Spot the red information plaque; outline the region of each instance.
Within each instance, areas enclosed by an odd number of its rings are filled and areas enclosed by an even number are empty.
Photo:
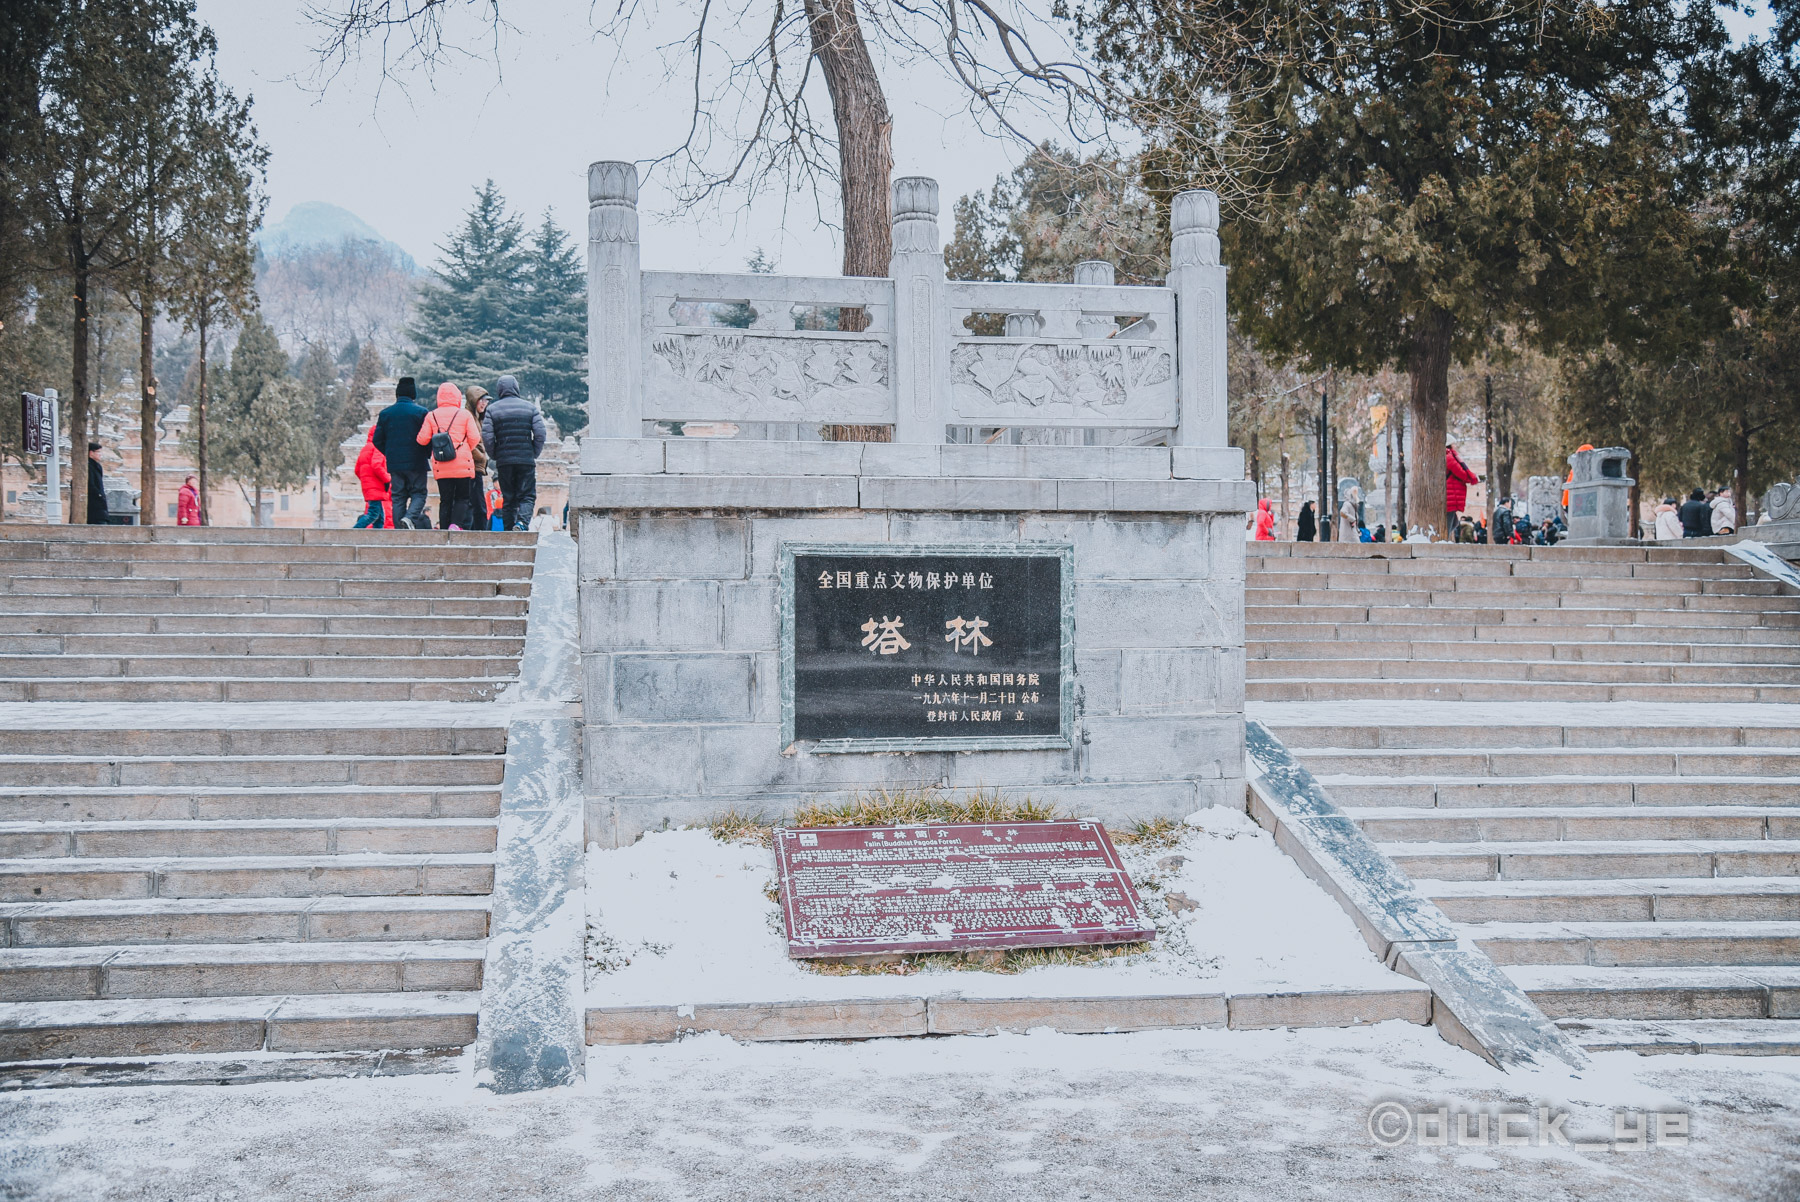
[[[1154,930],[1103,827],[1095,821],[1060,821],[981,824],[777,829],[775,838],[780,894],[791,956],[801,958],[902,952],[955,951],[1118,943],[1154,939]]]

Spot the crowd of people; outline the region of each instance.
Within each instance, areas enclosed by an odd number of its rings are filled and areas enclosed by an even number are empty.
[[[427,482],[435,479],[438,495],[438,530],[540,530],[552,523],[548,508],[536,508],[536,464],[547,440],[547,426],[540,410],[521,396],[516,378],[502,374],[491,392],[477,385],[464,392],[451,382],[440,384],[430,409],[418,401],[414,377],[399,379],[394,403],[383,409],[369,430],[355,467],[367,508],[355,528],[431,529]]]
[[[1481,515],[1466,513],[1469,486],[1485,480],[1462,461],[1453,444],[1447,444],[1445,459],[1446,483],[1446,512],[1443,530],[1449,541],[1478,544],[1554,545],[1567,536],[1566,514],[1569,494],[1564,490],[1561,512],[1533,521],[1518,498],[1504,498],[1495,506],[1491,528]],[[1651,537],[1659,541],[1729,534],[1738,529],[1738,516],[1730,488],[1710,490],[1695,488],[1684,503],[1667,496],[1656,509]],[[1380,524],[1371,531],[1361,518],[1360,491],[1353,487],[1341,502],[1336,517],[1338,541],[1405,542],[1435,541],[1436,529],[1410,532]],[[1306,499],[1298,514],[1295,537],[1300,542],[1323,541],[1322,521],[1330,522],[1333,515],[1317,513],[1314,501]],[[1279,537],[1277,520],[1268,498],[1261,498],[1253,518],[1253,539],[1270,542]]]

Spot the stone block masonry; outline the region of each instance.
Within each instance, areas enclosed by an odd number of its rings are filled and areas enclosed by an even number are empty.
[[[587,838],[616,847],[651,829],[704,821],[731,809],[776,819],[801,805],[889,787],[987,788],[1114,824],[1182,815],[1214,802],[1240,807],[1244,794],[1244,515],[1255,499],[1239,451],[1226,445],[1225,267],[1219,262],[1218,199],[1203,190],[1180,193],[1171,206],[1170,274],[1163,286],[1117,286],[1111,263],[1080,263],[1071,282],[1010,284],[946,279],[935,182],[919,176],[894,181],[893,254],[886,277],[824,278],[648,271],[641,266],[635,167],[600,161],[589,173],[590,424],[570,502],[578,542]],[[942,645],[878,644],[874,654],[910,654],[917,666],[864,659],[849,631],[868,624],[784,579],[784,545],[809,556],[886,552],[1043,563],[991,586],[989,619],[1008,613],[1015,651],[1049,676],[1045,693],[962,694],[962,661],[945,662]],[[930,622],[964,631],[958,611],[931,609]],[[965,558],[962,581],[994,579]],[[1012,687],[978,671],[977,688]],[[834,441],[849,426],[870,441]]]
[[[1213,802],[1240,806],[1243,795],[1243,510],[1210,513],[901,511],[880,509],[645,511],[605,505],[607,478],[586,477],[578,488],[587,839],[609,847],[627,844],[645,830],[702,821],[731,810],[777,817],[810,800],[845,799],[859,791],[893,787],[990,788],[1112,823],[1183,815]],[[784,746],[780,721],[779,552],[781,543],[823,541],[896,547],[943,543],[1060,543],[1073,546],[1075,676],[1073,726],[1068,749],[817,753],[802,742]]]

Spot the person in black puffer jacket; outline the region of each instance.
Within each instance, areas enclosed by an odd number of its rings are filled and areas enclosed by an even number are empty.
[[[522,398],[515,378],[507,374],[496,379],[493,399],[489,402],[482,420],[482,442],[494,467],[495,477],[502,493],[502,525],[505,530],[528,529],[536,500],[535,462],[542,452],[547,436],[547,429],[543,416],[536,406]]]

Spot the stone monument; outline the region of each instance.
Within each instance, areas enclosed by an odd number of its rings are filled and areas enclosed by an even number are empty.
[[[1165,287],[1115,286],[1109,264],[1082,264],[1073,283],[1008,284],[946,280],[934,180],[895,181],[893,255],[887,278],[694,274],[641,269],[634,166],[605,161],[590,167],[590,423],[570,508],[579,550],[587,838],[613,847],[648,830],[706,820],[731,809],[776,819],[801,804],[886,787],[986,788],[1110,823],[1184,815],[1208,803],[1243,804],[1243,520],[1254,499],[1241,452],[1226,445],[1225,298],[1215,196],[1187,191],[1173,201],[1171,271]],[[849,429],[869,441],[821,441]],[[1017,446],[990,432],[1030,432]]]
[[[1569,542],[1594,543],[1625,540],[1631,537],[1630,492],[1636,481],[1625,474],[1631,458],[1630,450],[1620,447],[1606,447],[1578,451],[1568,457],[1573,475],[1568,484],[1569,504],[1567,521]]]
[[[1533,476],[1529,478],[1527,485],[1527,512],[1533,528],[1540,527],[1546,518],[1553,519],[1564,516],[1560,497],[1565,482],[1554,477]]]

